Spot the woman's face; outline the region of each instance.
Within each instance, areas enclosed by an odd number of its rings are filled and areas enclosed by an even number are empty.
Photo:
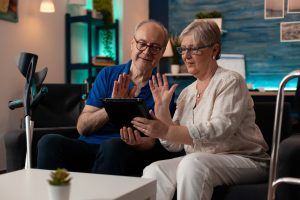
[[[213,44],[209,46],[204,46],[204,45],[200,43],[200,45],[195,42],[193,37],[191,34],[183,37],[181,44],[181,47],[183,51],[182,54],[182,58],[187,68],[188,73],[189,73],[195,76],[196,75],[202,72],[206,72],[210,66],[210,63],[214,61],[213,57],[213,53],[212,46]]]

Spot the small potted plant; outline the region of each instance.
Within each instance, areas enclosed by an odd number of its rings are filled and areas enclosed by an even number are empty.
[[[221,12],[215,11],[201,11],[197,13],[196,12],[195,18],[198,19],[211,19],[215,21],[218,25],[221,31],[222,27],[222,20],[223,16],[222,16]]]
[[[48,180],[49,186],[49,199],[52,200],[68,200],[70,195],[70,183],[71,179],[70,174],[66,169],[59,168],[56,170],[51,172],[50,175],[50,179]]]

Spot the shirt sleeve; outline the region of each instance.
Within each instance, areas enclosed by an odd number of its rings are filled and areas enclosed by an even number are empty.
[[[174,143],[169,141],[160,139],[160,142],[164,148],[171,152],[178,152],[183,150],[184,146],[183,144]],[[183,99],[185,95],[184,96],[186,89],[183,89],[183,90],[178,97],[176,101],[176,104],[174,104],[175,107],[178,107],[175,105],[181,102],[181,99]],[[177,119],[174,119],[176,115],[177,114],[174,114],[172,119],[175,124],[179,125],[179,123]],[[178,112],[178,109],[176,108],[175,112],[173,113]],[[173,114],[172,111],[171,114]],[[171,102],[172,104],[172,101]]]
[[[90,91],[89,92],[88,97],[86,103],[88,105],[94,106],[99,108],[103,107],[103,103],[102,103],[101,99],[107,97],[108,95],[108,91],[110,91],[110,87],[106,80],[107,74],[107,70],[104,69],[100,71],[100,72],[97,76]]]

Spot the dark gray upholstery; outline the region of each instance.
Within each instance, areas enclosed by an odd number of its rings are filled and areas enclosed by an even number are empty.
[[[294,134],[289,137],[283,140],[281,143],[279,152],[277,176],[280,177],[300,177],[300,134]],[[267,194],[268,184],[266,181],[265,183],[251,184],[244,185],[224,186],[216,187],[213,196],[212,200],[267,200]],[[293,185],[281,184],[278,188],[276,195],[276,200],[300,200],[300,187]]]
[[[298,177],[300,177],[299,174],[295,174],[297,170],[294,167],[294,166],[298,160],[292,160],[288,164],[285,160],[286,154],[293,155],[291,154],[296,154],[300,155],[299,142],[297,149],[297,144],[292,142],[294,135],[291,136],[291,107],[290,103],[284,103],[284,109],[282,123],[281,137],[282,143],[287,143],[287,144],[280,146],[280,150],[278,162],[278,169],[279,169],[277,173],[278,177],[281,177],[294,174]],[[239,185],[225,186],[219,186],[214,189],[212,200],[267,200],[267,195],[268,183],[266,179],[266,181],[262,183],[252,184]],[[254,107],[256,114],[256,123],[260,128],[262,132],[264,137],[270,148],[269,153],[270,153],[272,141],[273,129],[275,110],[275,102],[256,102]],[[296,194],[291,196],[286,192],[291,190],[291,186],[287,186],[283,191],[280,187],[277,193],[277,200],[293,200],[300,199],[300,195],[296,196]],[[290,152],[289,146],[294,147]],[[299,155],[298,158],[299,161]]]

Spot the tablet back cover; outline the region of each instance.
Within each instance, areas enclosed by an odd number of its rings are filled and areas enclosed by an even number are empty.
[[[115,124],[118,128],[120,128],[124,126],[128,127],[132,127],[132,126],[131,122],[134,117],[140,117],[151,118],[149,111],[143,99],[139,98],[127,99],[103,98],[102,100],[104,104],[104,107],[106,111],[111,122]]]

